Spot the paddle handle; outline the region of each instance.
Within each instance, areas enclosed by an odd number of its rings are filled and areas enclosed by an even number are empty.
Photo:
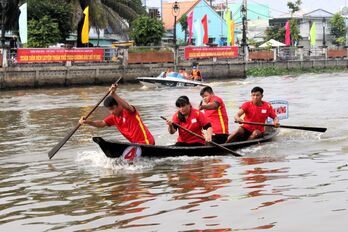
[[[318,132],[324,132],[328,129],[326,128],[317,127],[313,127],[295,126],[283,125],[279,125],[279,128],[284,128],[293,129],[304,130]],[[268,124],[253,122],[241,122],[235,121],[235,123],[244,124],[255,125],[266,126],[273,127],[277,127],[273,124]]]
[[[104,96],[94,107],[87,115],[88,116],[84,117],[86,119],[92,114],[105,99],[110,93],[110,91],[108,91]],[[122,78],[121,76],[114,84],[117,85],[118,83]]]
[[[79,124],[75,126],[76,127],[72,129],[58,144],[49,151],[48,155],[49,159],[53,158],[53,157],[60,149],[70,138],[79,128],[81,126],[80,122]],[[110,93],[110,91],[108,91],[104,96],[94,107],[87,115],[88,116],[84,117],[86,119],[96,110],[101,103],[101,102],[105,100],[105,99]],[[122,78],[121,76],[114,84],[117,85],[118,83]]]
[[[240,154],[233,151],[223,146],[212,141],[209,141],[209,143],[226,151],[237,157],[241,157],[241,155]],[[193,135],[205,141],[207,140],[203,137],[204,136],[199,135],[196,133],[183,127],[176,123],[172,122],[172,124]],[[167,121],[166,117],[160,116],[163,120]]]

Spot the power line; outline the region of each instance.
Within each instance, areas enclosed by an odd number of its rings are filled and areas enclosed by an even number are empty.
[[[289,12],[285,12],[274,8],[272,8],[267,5],[268,8],[274,11],[280,12],[281,13],[286,14]],[[252,0],[249,0],[249,1],[262,6],[267,6],[265,5]]]
[[[254,13],[254,14],[268,18],[272,18],[268,15],[266,15],[262,14],[250,9],[247,10]]]

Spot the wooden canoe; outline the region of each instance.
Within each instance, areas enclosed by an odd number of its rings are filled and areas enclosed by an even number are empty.
[[[229,153],[217,147],[213,146],[206,146],[184,147],[173,146],[155,145],[134,144],[126,142],[117,142],[107,141],[100,137],[93,137],[93,141],[97,143],[108,158],[117,158],[121,157],[124,151],[128,148],[132,146],[140,148],[142,157],[166,157],[189,156],[203,156],[224,155],[228,155]],[[279,133],[279,129],[273,129],[268,132],[261,138],[253,140],[221,144],[226,147],[233,150],[261,143],[270,141]]]

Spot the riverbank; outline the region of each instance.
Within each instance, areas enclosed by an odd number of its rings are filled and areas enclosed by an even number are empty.
[[[136,78],[142,76],[156,76],[168,68],[173,68],[173,63],[147,64],[136,64],[124,65],[91,63],[91,64],[63,66],[63,63],[59,66],[51,64],[42,64],[38,66],[29,65],[23,66],[21,65],[0,69],[0,89],[26,88],[51,87],[62,87],[78,85],[91,85],[110,84],[120,77],[123,77],[123,82],[132,83],[137,83]],[[282,75],[308,73],[343,72],[348,71],[348,59],[333,59],[331,60],[286,61],[273,61],[253,62],[243,63],[231,61],[201,61],[199,67],[205,80],[209,81],[214,80],[223,80],[243,78],[250,76],[259,76]],[[192,65],[191,61],[178,64],[177,68],[184,68],[187,70],[191,70]]]
[[[257,77],[264,76],[287,75],[298,75],[306,73],[333,73],[344,72],[348,72],[348,67],[336,67],[306,68],[295,68],[291,69],[272,67],[264,67],[259,68],[252,68],[247,70],[246,75],[249,76],[253,76]]]

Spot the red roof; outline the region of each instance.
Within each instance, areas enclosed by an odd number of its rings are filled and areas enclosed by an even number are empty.
[[[164,26],[166,30],[172,30],[174,26],[174,17],[172,12],[172,8],[175,1],[171,1],[169,2],[162,2],[162,14]],[[202,0],[196,0],[192,1],[182,1],[178,2],[179,9],[180,9],[179,13],[177,17],[177,22],[181,17],[181,16],[188,12],[188,11],[201,1]]]

